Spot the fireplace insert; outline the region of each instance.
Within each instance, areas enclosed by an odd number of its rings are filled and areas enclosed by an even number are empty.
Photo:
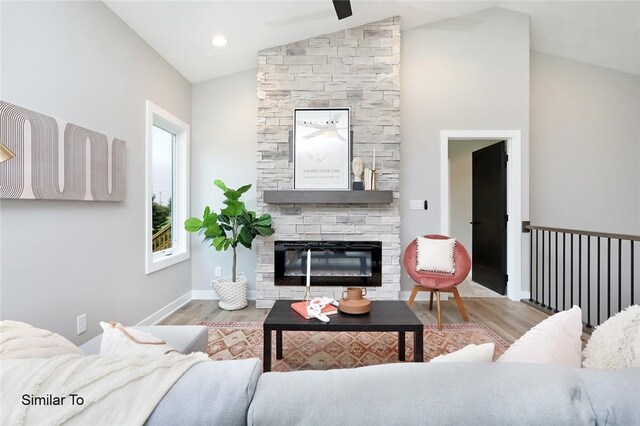
[[[306,285],[307,257],[307,251],[311,249],[311,266],[310,270],[312,286],[381,286],[381,270],[382,248],[381,242],[363,241],[275,241],[274,264],[275,285],[284,285],[291,286]]]

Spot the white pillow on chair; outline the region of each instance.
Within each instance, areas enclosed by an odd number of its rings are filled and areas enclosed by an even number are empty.
[[[452,238],[448,239],[433,239],[420,236],[417,239],[417,254],[416,271],[425,271],[446,273],[455,274],[454,251],[456,240]]]

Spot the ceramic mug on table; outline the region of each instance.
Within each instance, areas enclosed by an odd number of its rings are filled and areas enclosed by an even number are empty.
[[[353,301],[360,300],[367,294],[367,290],[366,288],[362,288],[350,287],[351,288],[347,288],[347,290],[343,291],[342,298],[345,300],[349,300]]]

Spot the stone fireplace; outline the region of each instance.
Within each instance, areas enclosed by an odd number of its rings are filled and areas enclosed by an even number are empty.
[[[275,285],[275,241],[298,242],[305,241],[330,243],[345,242],[379,242],[381,246],[380,276],[379,283],[367,285],[368,297],[372,299],[397,299],[400,291],[400,257],[401,253],[399,227],[400,97],[399,77],[400,55],[400,17],[393,17],[378,22],[261,51],[258,56],[257,189],[258,212],[272,214],[275,236],[256,240],[257,258],[256,291],[257,307],[268,308],[278,299],[301,299],[304,294],[304,285]],[[293,129],[293,112],[295,108],[326,108],[349,107],[351,111],[351,126],[354,157],[361,157],[369,168],[375,147],[378,168],[377,179],[378,189],[394,192],[390,202],[355,203],[346,202],[314,202],[270,203],[265,200],[265,191],[293,190],[293,164],[290,159],[290,134]],[[344,288],[339,285],[317,285],[312,279],[312,294],[339,298]]]

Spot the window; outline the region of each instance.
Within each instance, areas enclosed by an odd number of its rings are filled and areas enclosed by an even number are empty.
[[[165,255],[170,254],[175,244],[175,233],[171,233],[177,226],[172,208],[172,202],[175,180],[175,169],[174,164],[176,139],[176,135],[154,124],[152,132],[152,223],[152,253],[166,251]]]
[[[189,258],[188,236],[182,225],[187,217],[188,206],[189,146],[189,125],[147,100],[146,179],[146,273],[151,273]]]

